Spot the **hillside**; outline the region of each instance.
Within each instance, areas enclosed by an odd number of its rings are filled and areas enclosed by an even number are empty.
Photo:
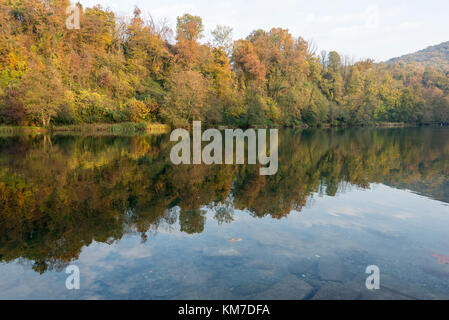
[[[189,127],[195,119],[210,125],[221,125],[241,127],[260,126],[355,126],[389,122],[418,124],[427,123],[449,123],[449,78],[443,68],[430,71],[406,63],[387,67],[383,64],[374,64],[371,58],[348,65],[336,51],[316,56],[308,42],[289,33],[288,29],[255,30],[247,37],[234,40],[231,36],[231,28],[220,26],[213,31],[213,44],[205,44],[200,41],[204,31],[203,18],[188,14],[178,17],[175,31],[146,19],[137,7],[128,20],[107,9],[96,6],[91,8],[78,6],[80,13],[80,29],[71,29],[66,26],[68,0],[46,1],[27,0],[15,1],[0,0],[0,124],[44,127],[92,124],[136,124],[136,128],[146,128],[146,123],[160,123],[178,127]],[[177,41],[172,41],[172,33]]]
[[[423,65],[428,66],[432,66],[443,69],[449,70],[449,41],[437,45],[428,47],[424,49],[417,52],[401,56],[401,57],[394,58],[387,61],[388,64],[392,63],[401,62],[407,64],[414,62]]]

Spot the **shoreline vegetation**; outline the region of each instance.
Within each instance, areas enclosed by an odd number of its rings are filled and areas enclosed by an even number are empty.
[[[22,133],[39,134],[43,133],[62,134],[68,133],[69,134],[79,134],[94,135],[111,134],[115,135],[142,134],[146,133],[155,134],[160,134],[170,132],[170,126],[165,124],[153,123],[129,123],[121,123],[109,124],[105,123],[72,125],[52,126],[48,128],[33,126],[0,126],[0,134],[9,134]]]
[[[49,128],[34,126],[10,126],[0,125],[0,136],[5,136],[20,134],[47,134],[62,135],[66,134],[73,135],[118,135],[165,134],[169,132],[174,128],[166,124],[154,123],[122,123],[114,124],[101,123],[97,124],[89,124],[54,126]],[[420,124],[402,123],[379,122],[368,125],[360,126],[355,126],[356,129],[361,127],[370,128],[398,128],[405,127],[428,126],[443,126],[439,123],[428,123]],[[280,128],[294,128],[303,130],[310,129],[330,129],[353,128],[354,126],[332,126],[327,124],[323,124],[315,127],[302,126],[290,127],[277,127]],[[240,128],[235,126],[230,126],[220,125],[216,127],[220,130]],[[264,128],[261,126],[254,126],[254,128]]]
[[[101,6],[87,7],[77,6],[80,12],[80,29],[70,29],[66,27],[68,0],[45,1],[27,0],[16,1],[0,0],[0,125],[8,126],[1,131],[22,131],[37,132],[43,130],[60,133],[70,132],[89,133],[132,133],[160,131],[162,127],[189,127],[195,119],[210,127],[300,127],[346,127],[416,125],[431,123],[449,124],[449,72],[441,61],[441,68],[410,63],[376,63],[370,59],[357,61],[335,51],[317,52],[316,46],[282,28],[267,30],[256,29],[243,39],[233,39],[231,27],[217,26],[210,35],[205,34],[202,17],[185,14],[178,17],[175,31],[163,23],[158,23],[136,8],[133,15],[126,19]]]

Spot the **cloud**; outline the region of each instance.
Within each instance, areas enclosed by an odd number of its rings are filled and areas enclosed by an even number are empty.
[[[195,11],[195,6],[191,4],[185,3],[187,4],[175,4],[173,5],[156,8],[151,10],[151,14],[158,17],[162,18],[167,17],[173,17],[181,15],[185,13],[190,13],[194,11]]]
[[[419,28],[419,23],[413,22],[406,22],[402,23],[397,27],[401,30],[414,30]]]
[[[376,6],[369,6],[365,11],[363,16],[365,21],[365,26],[368,28],[377,28],[379,27],[380,15],[379,8]]]

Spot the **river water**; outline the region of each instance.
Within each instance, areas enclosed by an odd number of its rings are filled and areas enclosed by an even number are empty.
[[[274,176],[260,176],[259,165],[173,165],[170,160],[171,143],[167,135],[110,136],[56,135],[16,135],[0,137],[0,299],[359,299],[449,299],[449,129],[428,127],[424,128],[297,130],[279,130],[279,170]],[[80,289],[68,290],[66,284],[68,265],[79,268]],[[370,290],[366,287],[367,266],[377,266],[380,290]]]

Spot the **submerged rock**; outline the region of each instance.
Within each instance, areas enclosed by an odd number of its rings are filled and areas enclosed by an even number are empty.
[[[265,291],[255,296],[254,299],[259,300],[303,300],[312,293],[313,288],[306,282],[297,278],[296,276],[291,275],[283,279],[273,286]]]
[[[449,295],[439,294],[435,292],[431,292],[425,288],[409,282],[408,281],[404,281],[390,275],[384,274],[381,273],[380,282],[380,289],[376,290],[371,290],[367,289],[365,284],[367,275],[359,275],[348,283],[345,283],[345,286],[349,286],[362,293],[361,294],[360,299],[369,300],[395,300],[418,299],[432,300],[435,299],[448,299]]]
[[[318,270],[319,276],[322,280],[335,281],[344,281],[345,277],[344,268],[340,259],[336,256],[325,256],[320,258],[318,265]]]
[[[297,260],[296,260],[289,265],[288,267],[288,271],[292,274],[297,275],[295,276],[302,277],[307,273],[313,270],[316,266],[318,262],[318,259],[301,258]]]
[[[449,294],[429,291],[429,290],[421,285],[389,276],[381,276],[380,284],[381,288],[386,288],[394,292],[404,295],[413,299],[426,300],[430,300],[449,299]]]
[[[263,292],[270,288],[273,284],[274,283],[269,283],[265,281],[261,281],[258,279],[251,281],[247,281],[238,285],[231,289],[234,295],[242,297]]]
[[[431,256],[435,258],[440,264],[449,264],[449,256],[442,255],[436,254],[431,254]]]
[[[385,288],[381,288],[378,290],[367,290],[369,289],[362,291],[362,293],[360,299],[363,300],[412,300],[411,298],[403,295],[399,293],[394,292]]]
[[[340,283],[334,282],[327,282],[319,289],[313,297],[312,300],[353,300],[358,299],[361,294],[361,292],[348,285]]]

